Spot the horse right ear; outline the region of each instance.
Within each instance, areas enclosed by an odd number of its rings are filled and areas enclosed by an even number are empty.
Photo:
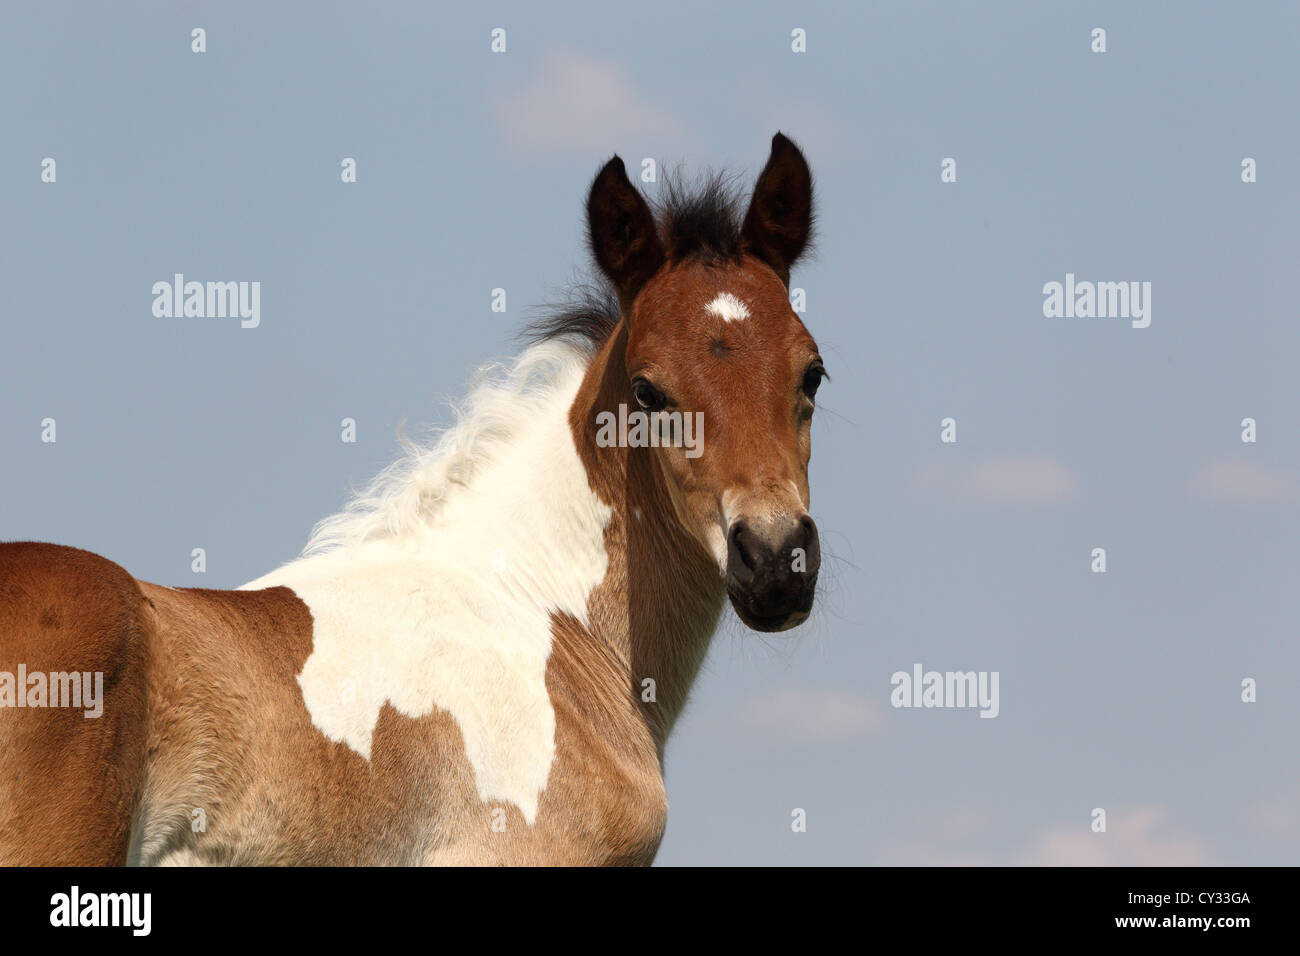
[[[632,301],[643,286],[659,269],[666,257],[655,227],[654,218],[644,198],[628,179],[623,161],[615,155],[599,172],[592,184],[587,203],[588,238],[592,253],[600,269],[615,287],[625,316],[629,314]]]

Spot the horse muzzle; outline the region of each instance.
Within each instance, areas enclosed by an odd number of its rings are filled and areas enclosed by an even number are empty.
[[[811,517],[805,514],[798,518],[793,528],[783,522],[767,522],[760,528],[743,519],[735,520],[727,534],[728,550],[725,579],[728,596],[739,617],[751,629],[764,632],[784,631],[800,624],[809,616],[813,605],[821,556],[817,528]]]

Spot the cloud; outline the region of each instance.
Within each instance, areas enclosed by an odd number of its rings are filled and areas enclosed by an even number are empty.
[[[1279,798],[1259,803],[1251,807],[1245,817],[1246,824],[1255,830],[1273,836],[1294,836],[1300,833],[1300,812],[1294,798]]]
[[[668,143],[678,144],[683,137],[683,127],[676,117],[638,91],[616,63],[569,50],[555,49],[544,52],[529,82],[496,96],[496,112],[504,139],[512,150],[534,157],[575,154],[587,157],[644,146],[648,155],[662,155]]]
[[[987,814],[970,807],[960,807],[939,821],[939,833],[942,838],[949,841],[963,840],[986,833],[992,824]]]
[[[786,687],[747,701],[740,710],[738,720],[747,730],[763,732],[765,739],[775,738],[785,743],[815,743],[860,738],[877,732],[883,724],[879,707],[867,698],[835,690]]]
[[[1279,795],[1260,799],[1242,810],[1242,822],[1250,829],[1275,839],[1279,845],[1300,840],[1300,778],[1293,778],[1281,786]]]
[[[1094,834],[1087,825],[1055,828],[1041,835],[1021,861],[1024,865],[1045,866],[1203,866],[1211,861],[1211,853],[1202,840],[1193,834],[1170,832],[1163,825],[1168,812],[1162,806],[1140,806],[1128,811],[1116,811],[1108,817],[1106,833]]]
[[[1292,503],[1300,499],[1300,488],[1295,480],[1286,472],[1247,460],[1233,459],[1219,459],[1203,467],[1193,474],[1190,483],[1191,492],[1195,497],[1224,503],[1255,504]]]
[[[1048,455],[1035,453],[994,456],[970,463],[934,463],[916,471],[911,482],[913,492],[927,498],[941,497],[950,500],[1001,507],[1040,507],[1058,504],[1073,499],[1080,485],[1077,477],[1064,466]]]
[[[1117,809],[1108,815],[1106,833],[1093,833],[1090,828],[1091,816],[1082,814],[1078,823],[1042,830],[1025,845],[1002,852],[992,852],[962,846],[963,838],[956,836],[953,820],[941,820],[936,828],[937,836],[933,842],[892,842],[881,849],[881,862],[889,865],[964,866],[1203,866],[1213,862],[1213,855],[1207,843],[1195,834],[1174,830],[1165,825],[1167,808],[1157,805],[1144,805],[1125,810]],[[964,811],[971,819],[982,821],[983,817],[974,811]],[[982,826],[973,833],[984,832]]]

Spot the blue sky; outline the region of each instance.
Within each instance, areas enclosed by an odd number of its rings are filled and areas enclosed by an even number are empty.
[[[1297,766],[1300,477],[1295,370],[1300,136],[1294,117],[1300,13],[1284,4],[897,4],[484,4],[462,12],[423,4],[6,4],[0,14],[0,93],[6,132],[0,163],[0,263],[6,294],[0,366],[1,536],[71,543],[108,555],[141,578],[179,586],[236,587],[295,555],[313,524],[396,455],[398,425],[417,436],[442,423],[475,366],[518,351],[517,330],[584,262],[581,211],[589,179],[610,154],[755,174],[778,127],[802,145],[816,174],[822,226],[817,255],[794,273],[833,380],[820,393],[812,468],[813,508],[829,555],[814,621],[787,636],[759,636],[728,620],[667,751],[670,823],[658,863],[1294,863],[1300,855],[1300,770]],[[151,287],[174,274],[262,282],[262,323],[153,317]],[[890,675],[913,667],[1000,672],[1000,715],[890,707]],[[1043,285],[1070,273],[1083,280],[1152,282],[1152,323],[1043,317]],[[341,158],[357,158],[358,183],[340,183]],[[341,418],[357,419],[358,442],[339,442]],[[208,53],[190,53],[193,27],[206,29]],[[192,548],[207,550],[207,574],[190,572]],[[507,52],[489,52],[492,28],[507,30]],[[39,441],[43,418],[57,419],[57,443]],[[1107,833],[1090,832],[1094,807],[1107,808]],[[1090,572],[1093,548],[1107,549],[1107,573]],[[791,809],[807,810],[807,833],[791,832]],[[1107,30],[1107,53],[1090,52],[1093,28]],[[57,183],[40,182],[43,158],[57,160]],[[1258,442],[1240,441],[1244,417],[1258,421]],[[938,441],[946,417],[957,420],[958,442]],[[507,312],[490,311],[492,289],[507,289]],[[1242,183],[1242,158],[1256,159],[1258,182]],[[790,51],[793,28],[807,30],[807,53]],[[939,181],[944,158],[957,160],[957,182]],[[1245,677],[1258,680],[1258,701],[1241,702]]]

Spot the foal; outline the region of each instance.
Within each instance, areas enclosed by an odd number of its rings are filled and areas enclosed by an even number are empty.
[[[811,418],[823,368],[815,343],[787,302],[790,268],[806,247],[813,219],[811,173],[798,147],[778,132],[743,218],[723,180],[709,179],[698,193],[672,186],[655,214],[614,157],[596,176],[587,203],[590,247],[610,294],[550,317],[502,381],[478,385],[460,422],[436,445],[392,466],[344,512],[318,525],[305,556],[236,591],[177,589],[141,582],[105,558],[67,547],[32,543],[0,544],[0,862],[10,864],[649,864],[666,827],[663,749],[727,600],[749,628],[776,632],[800,624],[811,611],[820,557],[816,527],[807,513]],[[13,679],[21,666],[27,675],[103,674],[102,717],[60,707]]]

